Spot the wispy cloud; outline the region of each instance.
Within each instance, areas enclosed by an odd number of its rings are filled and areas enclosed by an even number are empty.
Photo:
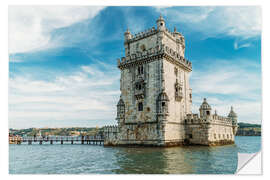
[[[235,107],[235,111],[238,113],[239,121],[246,122],[261,123],[261,85],[260,66],[254,66],[254,63],[248,60],[237,60],[236,58],[237,63],[232,63],[232,61],[220,60],[212,60],[212,64],[207,67],[201,67],[201,69],[195,69],[191,77],[191,84],[193,92],[193,111],[198,112],[199,107],[202,102],[202,97],[207,97],[209,102],[212,106],[213,110],[217,109],[219,114],[227,116],[229,112],[231,104]],[[249,67],[253,67],[253,71],[249,71]]]
[[[131,7],[127,7],[122,10],[124,15],[127,26],[126,28],[130,28],[128,29],[132,31],[131,33],[138,33],[146,29],[146,23],[145,19],[141,18],[138,19],[138,16],[134,13],[137,11],[129,11],[133,8]]]
[[[247,42],[245,43],[237,41],[235,41],[234,44],[234,49],[237,50],[243,48],[252,46],[252,43]]]
[[[52,45],[50,41],[51,39],[51,32],[55,29],[66,27],[71,25],[75,23],[86,19],[90,19],[96,16],[104,7],[86,6],[85,7],[79,6],[9,6],[9,53],[26,52],[42,48],[48,48]]]
[[[81,66],[80,70],[65,76],[61,75],[57,76],[53,81],[46,81],[20,77],[14,77],[9,80],[9,127],[20,127],[39,126],[37,127],[62,126],[88,126],[103,125],[109,123],[115,123],[115,105],[120,93],[118,86],[119,76],[117,69],[106,65],[97,64],[92,66]],[[100,70],[98,67],[105,68],[105,72]]]
[[[167,16],[169,20],[178,23],[183,23],[190,28],[202,32],[206,36],[219,36],[224,34],[237,37],[241,37],[246,39],[252,37],[259,36],[261,32],[261,7],[236,6],[232,7],[228,6],[224,7],[218,7],[206,6],[204,7],[179,7],[159,8],[161,7],[156,8],[157,11],[162,13]]]

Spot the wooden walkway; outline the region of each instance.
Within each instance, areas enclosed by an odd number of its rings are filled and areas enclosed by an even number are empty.
[[[35,144],[41,144],[39,145],[46,144],[84,144],[99,145],[103,145],[104,141],[105,140],[101,137],[95,136],[80,136],[76,137],[68,136],[57,136],[53,137],[23,137],[19,139],[15,140],[18,142],[14,144],[22,144],[27,143],[30,145],[34,143]]]

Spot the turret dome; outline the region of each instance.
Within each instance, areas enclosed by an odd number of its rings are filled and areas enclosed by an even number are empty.
[[[233,107],[231,105],[231,110],[228,116],[229,117],[237,117],[237,114],[233,111]]]
[[[165,30],[165,21],[163,17],[162,16],[161,14],[160,16],[157,20],[156,22],[157,24],[157,29],[160,30]]]
[[[207,102],[205,97],[204,100],[200,107],[201,110],[211,110],[211,107]]]

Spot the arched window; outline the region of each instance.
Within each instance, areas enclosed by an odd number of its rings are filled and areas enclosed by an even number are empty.
[[[143,103],[141,101],[138,105],[138,111],[143,111]]]
[[[141,65],[142,66],[138,66],[138,75],[140,75],[144,73],[143,70],[143,66]]]

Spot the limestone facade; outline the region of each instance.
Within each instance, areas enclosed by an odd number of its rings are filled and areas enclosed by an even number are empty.
[[[237,131],[237,117],[232,109],[229,117],[222,117],[215,114],[211,115],[211,108],[208,104],[205,99],[200,109],[200,116],[191,113],[192,99],[192,91],[189,85],[189,74],[192,70],[192,63],[184,58],[185,50],[185,40],[183,35],[175,30],[171,32],[165,27],[165,20],[160,16],[156,22],[157,26],[135,35],[132,35],[128,29],[125,33],[125,56],[117,60],[118,66],[121,72],[120,87],[121,94],[117,107],[117,126],[106,126],[104,129],[105,140],[104,145],[122,145],[167,146],[186,144],[193,144],[212,145],[234,143],[235,128]]]

